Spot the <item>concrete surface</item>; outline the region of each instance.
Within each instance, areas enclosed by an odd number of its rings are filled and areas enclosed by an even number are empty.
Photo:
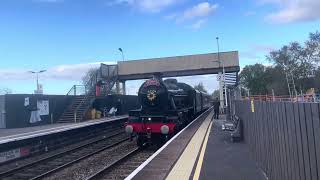
[[[206,150],[204,157],[202,169],[200,175],[201,180],[213,179],[218,180],[263,180],[267,179],[264,173],[256,164],[250,156],[249,150],[246,144],[242,142],[233,143],[231,142],[230,133],[221,131],[221,125],[224,120],[214,120],[213,126],[210,134]]]

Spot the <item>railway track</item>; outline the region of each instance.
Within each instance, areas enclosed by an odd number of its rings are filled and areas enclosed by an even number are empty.
[[[22,146],[31,147],[35,146],[36,148],[32,150],[32,154],[21,158],[15,159],[5,162],[0,163],[0,174],[4,172],[22,165],[30,163],[38,159],[47,157],[52,155],[80,145],[86,144],[90,142],[95,141],[104,137],[109,134],[114,132],[123,130],[123,119],[114,122],[109,124],[105,127],[98,129],[91,130],[86,132],[80,132],[67,138],[63,136],[61,139],[65,139],[62,141],[57,139],[57,143],[51,143],[45,144],[41,141],[34,141],[33,144],[26,144]]]
[[[99,170],[99,171],[87,178],[87,180],[108,179],[124,179],[140,165],[152,155],[156,150],[152,147],[153,148],[144,149],[136,148],[131,151],[109,165]]]
[[[119,132],[115,132],[101,139],[82,145],[73,148],[68,150],[57,153],[48,157],[45,157],[29,163],[0,173],[0,179],[42,179],[48,176],[53,173],[68,167],[80,161],[96,154],[103,151],[114,147],[124,142],[129,140],[128,136],[121,130],[117,131]]]

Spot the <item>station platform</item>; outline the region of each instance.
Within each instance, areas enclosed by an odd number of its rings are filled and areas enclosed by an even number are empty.
[[[117,116],[98,119],[95,119],[77,123],[61,123],[53,124],[38,126],[22,128],[6,129],[0,129],[0,145],[6,143],[28,139],[51,134],[58,133],[75,129],[99,124],[117,120],[126,118],[129,116],[127,115],[123,115],[121,116]]]
[[[234,143],[231,141],[230,132],[223,132],[221,126],[225,120],[224,116],[217,120],[213,118],[213,110],[209,109],[174,137],[125,179],[164,179],[171,180],[198,179],[205,180],[209,179],[226,180],[232,180],[236,179],[243,180],[261,180],[268,179],[262,171],[251,158],[250,153],[245,143],[241,142]]]

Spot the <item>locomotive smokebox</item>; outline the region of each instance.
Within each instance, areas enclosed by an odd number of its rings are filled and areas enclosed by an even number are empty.
[[[168,101],[168,91],[162,80],[155,79],[151,79],[146,81],[145,81],[140,88],[138,94],[139,99],[141,104],[144,109],[147,109],[153,111],[157,110],[157,111],[165,109],[167,109]]]

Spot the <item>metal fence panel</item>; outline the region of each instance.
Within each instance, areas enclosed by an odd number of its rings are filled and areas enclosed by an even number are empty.
[[[254,112],[252,112],[250,101],[235,101],[235,114],[243,121],[244,133],[244,138],[252,152],[253,157],[257,163],[267,174],[269,179],[290,180],[310,179],[315,180],[320,178],[320,109],[319,104],[313,103],[272,102],[254,102]]]
[[[295,170],[299,168],[299,164],[297,154],[296,142],[295,121],[294,123],[294,113],[293,104],[289,103],[287,103],[286,106],[287,122],[285,122],[289,125],[287,126],[288,130],[289,144],[290,156],[290,174],[292,175],[292,179],[295,180],[300,180],[300,178],[299,171],[297,171]]]
[[[282,130],[284,146],[284,154],[283,154],[285,161],[286,175],[286,179],[291,179],[290,169],[290,165],[289,160],[290,159],[289,155],[288,138],[287,126],[286,121],[286,117],[287,115],[285,109],[285,103],[283,102],[281,102],[281,109],[280,113],[281,117],[280,121],[282,125]]]
[[[312,180],[317,180],[318,178],[317,171],[317,167],[315,147],[314,135],[313,128],[312,113],[311,109],[311,105],[312,104],[308,103],[306,104],[305,105],[306,125],[308,140],[308,149],[310,161],[310,165],[311,175]]]
[[[266,168],[266,172],[270,173],[271,169],[270,164],[271,158],[270,154],[271,150],[270,139],[270,132],[269,134],[270,129],[266,128],[266,124],[270,123],[269,122],[267,117],[268,117],[267,107],[267,103],[263,101],[262,112],[265,112],[261,115],[263,115],[263,120],[262,125],[264,133],[264,150],[266,154],[265,158]]]
[[[284,143],[282,131],[281,117],[281,109],[280,111],[281,106],[280,103],[277,103],[276,106],[276,119],[277,133],[279,144],[279,149],[280,169],[281,169],[280,176],[281,179],[285,179],[286,175],[285,157],[283,156],[284,152]]]
[[[272,179],[279,179],[279,168],[275,168],[278,164],[279,162],[279,158],[277,157],[279,153],[278,154],[277,147],[278,143],[276,133],[275,128],[270,128],[271,134],[271,140],[272,154],[271,159],[272,157],[271,170],[270,175]],[[269,123],[271,127],[275,127],[275,113],[273,110],[273,108],[269,102],[268,104],[268,110],[270,114],[269,119],[270,120]]]
[[[295,103],[293,106],[294,106],[294,111],[295,127],[296,127],[295,129],[297,137],[296,142],[297,140],[297,145],[298,155],[299,165],[300,179],[306,179],[305,171],[304,166],[303,150],[303,145],[302,140],[301,129],[299,113],[299,105]]]
[[[318,179],[320,179],[320,127],[319,110],[319,104],[311,104],[312,117],[313,125],[314,138],[315,146],[316,157],[317,171]]]
[[[303,147],[303,157],[305,164],[304,164],[306,179],[310,180],[311,178],[310,158],[309,156],[308,149],[308,143],[307,130],[306,121],[305,108],[304,104],[299,104],[299,113],[300,121],[301,131]]]

